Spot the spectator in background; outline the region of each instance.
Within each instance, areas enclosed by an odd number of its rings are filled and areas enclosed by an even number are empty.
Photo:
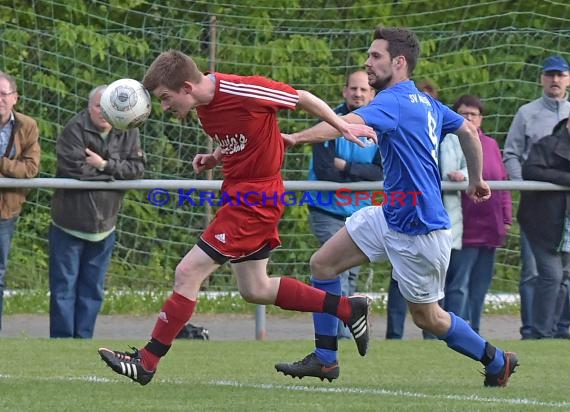
[[[532,310],[533,325],[531,339],[553,338],[570,338],[569,329],[561,330],[559,318],[566,311],[568,300],[568,278],[570,259],[570,193],[562,191],[522,191],[517,218],[527,237],[537,263],[538,275],[535,286]],[[527,159],[523,164],[522,173],[524,179],[548,182],[570,187],[570,120],[564,119],[554,129],[552,135],[542,138],[532,146]]]
[[[312,157],[309,170],[309,180],[318,180],[340,182],[373,181],[380,181],[383,177],[380,152],[377,144],[371,144],[364,147],[357,146],[340,136],[339,138],[312,145]],[[335,192],[317,192],[308,192],[314,202],[309,207],[309,223],[312,231],[321,245],[344,226],[346,218],[362,207],[371,205],[371,200],[359,200],[358,205],[355,201],[355,193],[351,194],[352,201],[348,203],[346,198],[340,199]],[[374,97],[374,91],[368,83],[368,77],[366,71],[355,71],[348,76],[342,93],[345,101],[333,110],[340,115],[344,115],[360,107],[367,105]],[[357,279],[360,267],[356,266],[340,274],[341,278],[342,295],[351,296],[356,292]],[[343,338],[350,338],[351,334],[347,327],[339,322],[338,337]]]
[[[463,234],[458,248],[453,249],[446,277],[444,307],[446,311],[452,312],[470,322],[472,328],[478,333],[486,294],[490,286],[494,272],[496,248],[501,246],[512,223],[512,206],[510,191],[495,191],[489,200],[483,203],[475,203],[465,193],[461,193],[461,203]],[[507,174],[503,164],[500,150],[496,140],[484,134],[481,128],[483,118],[484,106],[478,97],[473,95],[463,95],[453,104],[453,109],[477,128],[483,151],[483,179],[489,181],[507,180]]]
[[[434,98],[439,100],[439,91],[437,87],[433,81],[426,79],[425,80],[419,81],[417,84],[418,89],[426,93]]]
[[[40,159],[39,133],[36,121],[30,117],[15,111],[14,107],[18,101],[17,83],[10,75],[0,72],[0,177],[7,178],[32,178],[38,174]],[[13,234],[26,197],[27,191],[23,189],[9,188],[0,188],[0,331],[2,326],[2,317],[4,282]]]
[[[118,190],[90,190],[58,189],[53,194],[51,209],[52,222],[49,231],[50,338],[92,338],[97,316],[102,305],[104,283],[115,242],[115,227],[125,192]],[[88,181],[103,181],[135,179],[143,177],[145,161],[140,142],[138,128],[125,131],[112,128],[102,115],[100,105],[101,96],[107,86],[101,85],[90,91],[87,108],[74,116],[65,127],[56,143],[57,165],[56,177],[71,178]]]
[[[560,56],[550,56],[545,61],[542,68],[541,81],[543,92],[541,97],[520,107],[515,115],[508,132],[503,151],[503,160],[511,180],[522,180],[521,165],[527,157],[532,146],[543,137],[551,134],[554,126],[560,121],[568,117],[570,113],[570,103],[568,99],[567,89],[570,84],[569,66],[566,60]],[[532,338],[532,314],[534,287],[538,274],[535,260],[525,232],[521,228],[520,237],[521,261],[521,270],[519,286],[522,325],[520,331],[522,339]],[[561,333],[568,329],[570,320],[565,317],[561,319]]]

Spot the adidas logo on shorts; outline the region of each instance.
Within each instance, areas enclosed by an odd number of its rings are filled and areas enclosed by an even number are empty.
[[[226,237],[225,233],[220,233],[222,234],[217,234],[214,236],[215,238],[216,239],[222,243],[226,244]]]

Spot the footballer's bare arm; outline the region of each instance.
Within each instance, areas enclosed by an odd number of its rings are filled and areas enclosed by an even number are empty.
[[[365,125],[361,117],[351,113],[345,116],[339,116],[323,101],[309,92],[301,90],[299,92],[299,101],[297,106],[310,114],[320,118],[323,122],[303,131],[283,136],[288,145],[292,145],[304,143],[316,143],[337,138],[339,134],[344,136],[348,140],[362,147],[366,145],[357,137],[365,137],[376,142],[376,135],[373,129]]]

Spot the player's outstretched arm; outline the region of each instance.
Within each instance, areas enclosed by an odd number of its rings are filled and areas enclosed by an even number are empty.
[[[366,145],[357,138],[360,136],[368,138],[376,142],[377,138],[373,129],[365,125],[361,117],[353,114],[340,117],[323,101],[309,92],[300,89],[298,107],[304,110],[310,114],[319,118],[325,121],[310,128],[300,132],[284,136],[287,145],[291,145],[305,143],[316,143],[337,138],[341,134],[348,140],[360,146]]]

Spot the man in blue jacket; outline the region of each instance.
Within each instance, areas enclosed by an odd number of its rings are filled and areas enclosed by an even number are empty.
[[[380,152],[378,146],[374,144],[362,148],[348,141],[342,137],[336,139],[312,145],[313,155],[309,170],[309,180],[318,180],[338,182],[379,181],[383,179],[383,175]],[[362,207],[371,205],[371,199],[356,198],[355,194],[342,193],[325,191],[321,192],[310,191],[309,195],[313,201],[309,206],[309,222],[312,231],[322,245],[339,230],[344,227],[345,219]],[[344,115],[358,108],[365,106],[374,98],[375,92],[368,83],[368,77],[365,71],[357,71],[348,75],[343,91],[344,102],[332,110],[339,115]],[[337,293],[348,296],[355,294],[358,274],[361,267],[357,266],[346,271],[341,274],[341,290]],[[350,338],[351,334],[343,324],[339,323],[338,334],[339,338]]]

